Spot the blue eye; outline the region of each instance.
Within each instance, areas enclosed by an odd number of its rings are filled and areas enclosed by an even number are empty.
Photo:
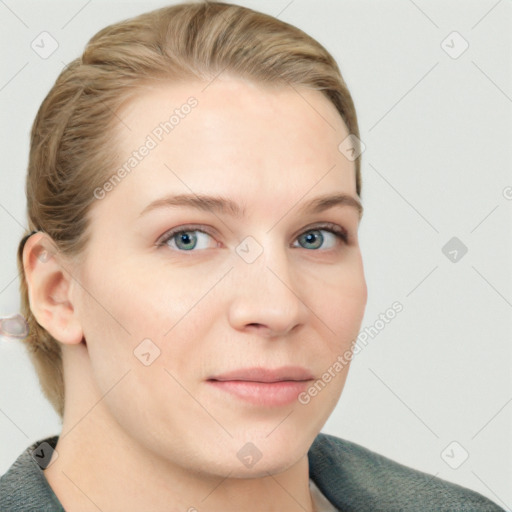
[[[210,234],[201,229],[182,227],[167,232],[157,243],[158,246],[166,246],[182,252],[190,252],[196,249],[205,249],[218,247],[219,245]],[[303,232],[297,239],[301,245],[294,245],[292,246],[312,250],[316,250],[322,247],[326,241],[328,246],[323,248],[323,250],[335,249],[338,243],[348,244],[348,234],[342,227],[330,223],[323,226],[316,226]]]
[[[322,247],[326,250],[335,248],[340,238],[346,241],[346,237],[342,233],[329,229],[312,229],[299,236],[298,240],[305,244],[313,245],[311,246],[302,248],[309,249],[319,249],[322,245],[324,241],[328,240],[328,247]],[[322,233],[327,233],[327,236],[326,236]]]
[[[168,232],[158,245],[166,245],[172,248],[187,252],[196,249],[208,249],[207,243],[208,244],[207,238],[211,237],[209,234],[203,231],[195,229],[182,229]]]

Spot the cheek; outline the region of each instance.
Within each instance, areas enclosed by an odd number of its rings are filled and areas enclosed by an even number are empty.
[[[98,377],[104,373],[116,375],[134,366],[139,368],[138,352],[150,353],[150,359],[157,354],[164,359],[172,360],[174,365],[184,364],[190,357],[190,340],[201,321],[196,311],[202,311],[201,297],[217,282],[215,275],[192,277],[190,272],[175,269],[171,272],[156,272],[154,268],[146,268],[138,262],[127,259],[116,265],[104,260],[100,264],[91,258],[87,271],[83,274],[80,301],[80,316],[93,368]]]
[[[332,335],[329,339],[334,340],[331,345],[331,349],[338,351],[343,350],[357,337],[365,311],[367,300],[367,286],[360,256],[351,264],[338,271],[325,276],[321,289],[316,293],[315,302],[315,312],[323,321]]]

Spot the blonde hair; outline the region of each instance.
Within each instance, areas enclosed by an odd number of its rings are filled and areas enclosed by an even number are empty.
[[[120,120],[117,114],[124,103],[136,94],[142,85],[155,80],[185,81],[190,80],[211,80],[222,71],[226,70],[235,76],[261,83],[299,86],[321,91],[336,107],[351,134],[360,137],[353,101],[334,59],[323,46],[298,28],[265,14],[240,6],[219,2],[189,2],[162,8],[111,25],[99,31],[88,43],[81,57],[75,59],[62,71],[38,110],[32,129],[26,189],[29,232],[39,230],[48,234],[62,253],[77,258],[88,241],[88,212],[95,200],[93,191],[102,185],[118,164],[111,142]],[[62,419],[64,411],[64,385],[61,346],[36,320],[31,312],[22,261],[25,236],[18,248],[22,313],[28,321],[30,333],[25,341],[43,392]],[[360,156],[355,161],[357,194],[361,193]]]

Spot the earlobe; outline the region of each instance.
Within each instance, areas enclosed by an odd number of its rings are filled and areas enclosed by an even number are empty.
[[[23,265],[27,284],[30,307],[38,323],[43,327],[58,341],[65,344],[79,344],[83,338],[83,331],[73,303],[72,293],[73,279],[64,266],[62,257],[52,239],[44,233],[36,233],[27,240],[23,252]]]

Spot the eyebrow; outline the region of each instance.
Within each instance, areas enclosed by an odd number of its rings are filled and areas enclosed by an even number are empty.
[[[196,194],[182,194],[180,195],[173,195],[161,198],[154,201],[149,204],[141,211],[140,216],[156,209],[167,207],[186,207],[211,212],[226,214],[236,218],[243,218],[246,214],[246,209],[230,199],[220,196],[215,196]],[[356,209],[361,219],[363,212],[363,207],[360,201],[352,195],[341,193],[335,193],[318,197],[301,206],[298,211],[302,214],[307,213],[320,213],[331,208],[347,206]]]

